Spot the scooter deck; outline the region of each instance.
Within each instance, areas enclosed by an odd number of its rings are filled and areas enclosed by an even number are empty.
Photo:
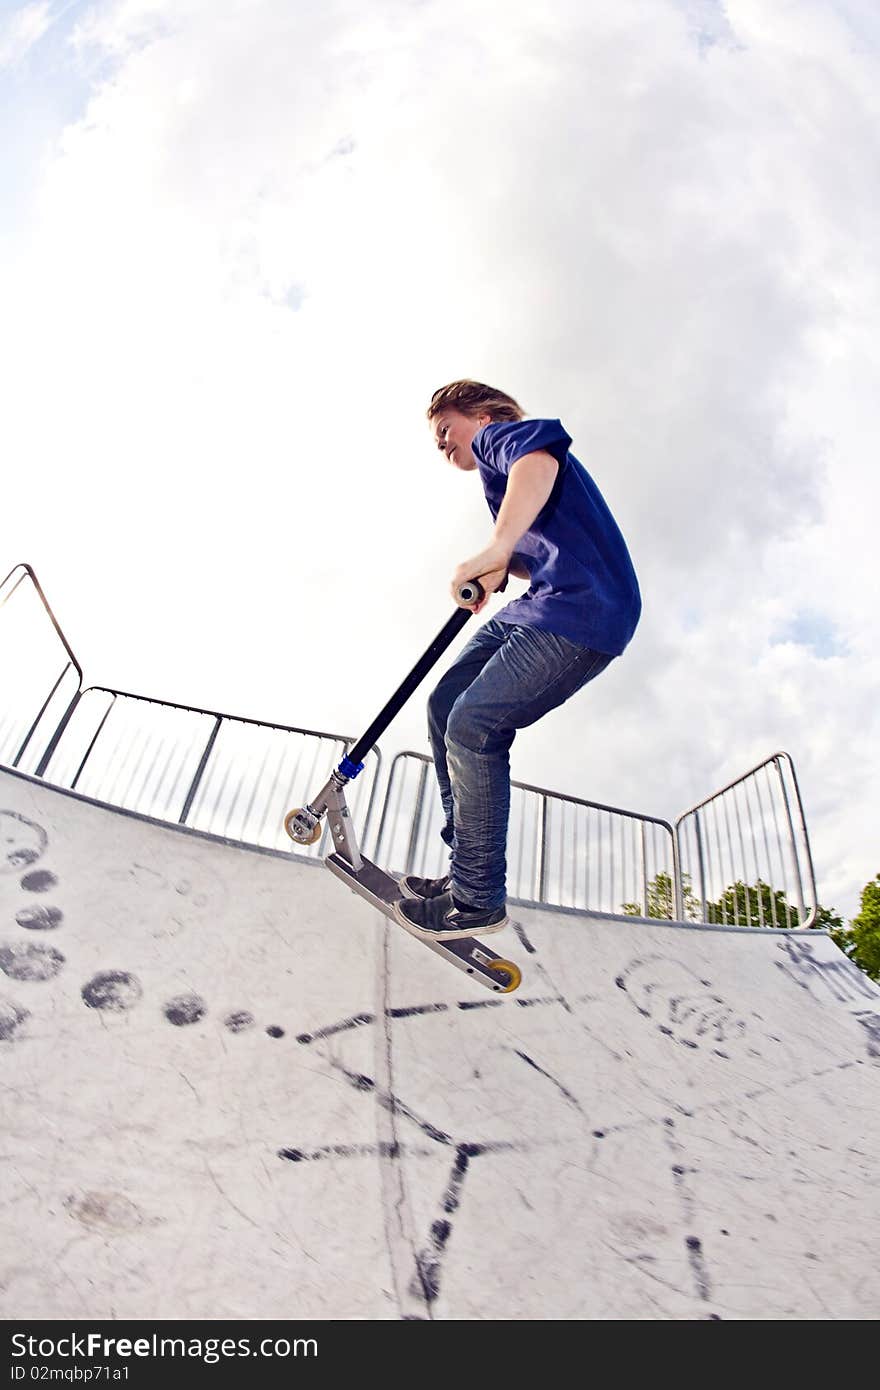
[[[499,956],[477,938],[463,938],[446,941],[429,939],[404,926],[394,914],[394,905],[403,896],[398,881],[367,859],[362,857],[362,868],[358,872],[340,855],[332,852],[325,860],[326,866],[355,892],[367,900],[397,926],[402,927],[415,939],[469,975],[494,992],[509,993],[517,988],[521,980],[521,972],[516,964]]]

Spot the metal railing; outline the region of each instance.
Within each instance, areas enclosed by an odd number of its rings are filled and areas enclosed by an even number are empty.
[[[0,586],[0,648],[3,669],[20,677],[2,684],[0,762],[113,805],[242,843],[318,858],[333,846],[328,826],[315,846],[294,848],[282,825],[286,812],[311,797],[353,744],[353,737],[255,720],[101,687],[81,688],[82,672],[29,566],[21,565]],[[370,832],[381,761],[378,749],[373,749],[348,801],[361,837]]]
[[[0,763],[35,774],[48,742],[69,715],[78,698],[82,680],[82,671],[51,611],[34,572],[26,565],[16,565],[0,585]]]
[[[349,749],[353,740],[345,736],[260,721],[94,686],[85,691],[44,771],[49,780],[98,800],[238,842],[294,852],[282,822],[287,811],[309,799]],[[352,815],[362,834],[369,833],[380,764],[380,753],[375,749],[349,800]],[[327,824],[324,835],[315,846],[295,848],[297,853],[315,858],[333,847]]]
[[[507,892],[512,901],[578,909],[603,915],[674,917],[675,849],[672,826],[666,821],[512,781],[507,853]],[[375,846],[375,856],[392,870],[436,878],[448,872],[448,848],[439,836],[445,820],[430,757],[406,750],[393,759]]]
[[[691,920],[736,927],[808,928],[816,922],[818,907],[812,856],[794,764],[788,754],[780,751],[680,816],[675,823],[683,911]]]
[[[18,565],[0,585],[0,762],[111,804],[241,843],[320,857],[332,847],[328,828],[316,846],[294,850],[283,828],[284,813],[309,799],[353,745],[351,738],[195,708],[102,687],[82,689],[82,671],[29,565]],[[791,757],[781,751],[678,817],[674,827],[664,820],[512,781],[507,860],[509,894],[512,900],[610,915],[639,916],[733,927],[811,927],[818,917],[815,875],[799,788]],[[393,759],[377,832],[372,832],[382,762],[377,748],[347,794],[360,841],[372,856],[394,870],[436,877],[446,872],[448,851],[440,837],[443,815],[430,757],[408,750]]]

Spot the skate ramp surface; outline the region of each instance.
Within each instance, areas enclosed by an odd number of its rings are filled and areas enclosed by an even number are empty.
[[[725,931],[516,907],[521,936],[508,930],[490,943],[523,964],[524,982],[515,995],[494,996],[389,923],[317,863],[229,844],[127,814],[7,771],[0,772],[0,1025],[3,1173],[0,1313],[5,1319],[84,1318],[606,1319],[871,1318],[880,1304],[880,992],[820,933]]]

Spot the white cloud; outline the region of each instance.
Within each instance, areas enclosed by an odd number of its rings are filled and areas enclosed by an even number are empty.
[[[47,33],[53,22],[51,0],[36,0],[19,8],[0,20],[0,70],[18,65],[33,47]]]
[[[463,373],[501,384],[536,414],[561,414],[628,536],[642,581],[646,614],[632,649],[588,692],[516,743],[515,776],[667,816],[779,747],[789,748],[801,773],[824,901],[853,911],[858,888],[876,872],[872,790],[878,780],[876,617],[867,574],[879,498],[873,444],[877,433],[877,46],[859,5],[623,1],[602,8],[563,0],[546,9],[494,0],[295,6],[276,0],[243,7],[222,0],[95,3],[77,29],[71,58],[95,74],[87,114],[64,132],[4,291],[7,325],[0,367],[11,392],[2,441],[22,476],[41,479],[6,517],[2,554],[34,563],[101,681],[300,724],[360,731],[447,615],[446,576],[484,537],[487,521],[477,483],[442,469],[421,420],[433,387]],[[423,741],[423,697],[417,696],[385,739],[387,750]],[[796,639],[804,613],[833,631],[841,656]]]

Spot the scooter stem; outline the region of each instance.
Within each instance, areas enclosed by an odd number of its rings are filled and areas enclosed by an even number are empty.
[[[471,610],[465,607],[458,607],[377,716],[340,764],[339,771],[350,780],[362,769],[363,760],[434,664],[448,647],[472,615]],[[464,602],[478,602],[484,591],[478,581],[472,581],[459,589],[459,597]]]

